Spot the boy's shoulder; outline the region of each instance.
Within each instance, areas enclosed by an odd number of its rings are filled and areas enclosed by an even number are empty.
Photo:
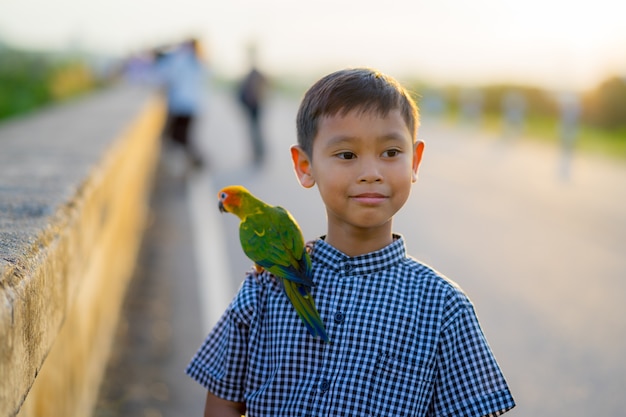
[[[242,322],[248,322],[256,313],[257,306],[259,302],[271,293],[280,293],[282,289],[281,285],[277,278],[264,269],[252,266],[246,273],[237,294],[227,310]]]
[[[448,327],[464,314],[474,314],[474,307],[471,301],[462,288],[454,281],[435,269],[414,258],[407,256],[398,268],[401,272],[394,272],[398,277],[395,285],[404,288],[403,293],[407,295],[407,303],[416,311],[428,312],[427,316],[439,318],[442,328]]]
[[[469,299],[463,289],[454,281],[436,269],[411,256],[407,256],[403,262],[403,268],[408,271],[405,276],[408,282],[422,290],[426,287],[431,291],[440,292],[445,297],[453,299],[456,301],[469,303]]]

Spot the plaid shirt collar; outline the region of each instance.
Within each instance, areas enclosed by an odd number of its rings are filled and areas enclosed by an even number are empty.
[[[314,262],[319,263],[322,268],[332,273],[340,273],[363,276],[377,273],[383,270],[387,270],[400,262],[406,258],[406,250],[403,236],[394,234],[393,237],[393,242],[389,245],[377,251],[354,257],[350,257],[332,246],[325,241],[324,235],[315,242],[311,255]]]

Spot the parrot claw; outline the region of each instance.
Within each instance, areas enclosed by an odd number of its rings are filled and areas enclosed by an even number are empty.
[[[310,241],[306,242],[305,247],[306,252],[310,255],[312,255],[313,251],[314,251],[315,241],[311,240],[313,241]]]
[[[248,275],[252,276],[254,278],[260,283],[260,278],[261,274],[266,270],[264,268],[260,266],[255,264],[250,269],[248,273]]]

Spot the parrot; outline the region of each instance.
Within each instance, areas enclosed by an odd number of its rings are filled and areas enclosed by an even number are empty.
[[[240,219],[239,230],[240,243],[245,254],[258,266],[268,271],[277,278],[286,296],[311,335],[320,338],[326,342],[330,340],[310,292],[315,285],[312,279],[312,268],[310,256],[306,249],[301,229],[292,215],[284,207],[270,205],[257,198],[241,185],[231,185],[220,190],[218,194],[218,207],[220,211],[234,214]]]

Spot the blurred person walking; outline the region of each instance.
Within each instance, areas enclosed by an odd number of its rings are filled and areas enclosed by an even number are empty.
[[[502,98],[502,109],[504,122],[503,131],[503,139],[513,139],[519,137],[523,132],[525,119],[526,105],[526,100],[524,96],[521,92],[512,90],[505,93]]]
[[[164,131],[164,136],[183,148],[190,163],[195,167],[200,167],[204,164],[204,160],[199,151],[197,142],[194,134],[195,123],[203,105],[203,100],[206,93],[205,84],[208,77],[208,71],[201,57],[201,48],[199,40],[195,38],[190,38],[161,56],[156,65],[157,79],[164,89],[167,102],[168,119]]]
[[[566,181],[570,179],[571,173],[571,167],[575,144],[578,135],[579,123],[579,119],[581,111],[581,106],[579,96],[572,92],[564,92],[559,96],[558,101],[560,113],[560,139],[562,151],[560,173],[561,179]]]
[[[472,127],[478,127],[482,121],[484,100],[483,94],[479,89],[468,88],[470,89],[465,89],[460,92],[461,120],[469,126]]]
[[[262,164],[264,160],[266,151],[266,147],[261,127],[260,118],[266,95],[268,84],[267,78],[263,75],[257,67],[256,60],[256,47],[253,45],[249,47],[248,54],[250,65],[250,70],[240,83],[237,93],[239,101],[243,108],[248,120],[250,132],[250,138],[253,155],[253,163],[257,166]]]

